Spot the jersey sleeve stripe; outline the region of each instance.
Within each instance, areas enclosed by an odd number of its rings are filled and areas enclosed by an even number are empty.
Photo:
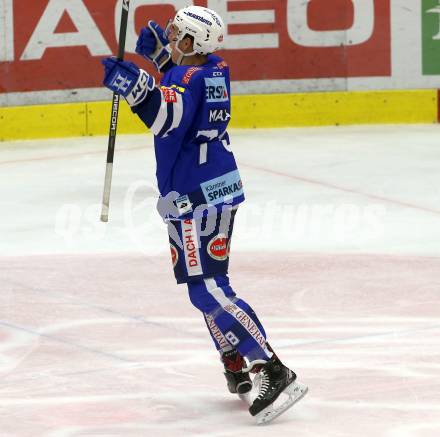
[[[172,130],[179,127],[180,124],[182,120],[183,114],[183,100],[182,95],[181,95],[177,93],[176,92],[177,102],[173,103],[173,120],[171,126],[166,132],[164,136],[167,136],[170,132]]]
[[[173,107],[173,103],[167,103],[166,109],[167,111],[167,117],[160,131],[157,135],[160,137],[165,137],[167,133],[170,129],[172,125],[173,119],[173,111],[174,113]]]
[[[152,126],[151,125],[151,129],[154,135],[158,135],[163,128],[165,123],[166,123],[168,115],[168,110],[167,106],[168,106],[164,98],[163,93],[159,93],[161,94],[161,102],[160,107],[155,120]]]

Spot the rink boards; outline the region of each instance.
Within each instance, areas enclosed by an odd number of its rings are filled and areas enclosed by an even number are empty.
[[[248,95],[238,95],[233,98],[232,109],[231,127],[242,128],[256,128],[366,124],[436,123],[439,118],[439,90],[387,90],[385,91],[370,91]],[[57,137],[104,135],[108,133],[111,101],[105,102],[90,102],[21,106],[0,108],[0,141]],[[123,102],[120,108],[120,117],[117,132],[124,134],[146,133],[147,129],[137,117],[133,116],[127,104]]]

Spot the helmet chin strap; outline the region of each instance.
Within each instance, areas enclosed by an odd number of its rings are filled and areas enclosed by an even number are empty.
[[[188,53],[184,53],[179,47],[181,40],[178,40],[176,43],[175,48],[180,55],[176,63],[176,65],[178,65],[180,66],[182,62],[184,57],[192,56],[198,53],[194,50],[192,52]]]

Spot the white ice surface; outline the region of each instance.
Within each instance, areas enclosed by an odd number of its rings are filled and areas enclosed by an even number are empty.
[[[242,173],[247,200],[239,211],[234,238],[235,251],[259,251],[263,237],[265,250],[402,254],[409,253],[440,255],[440,174],[438,170],[440,157],[440,128],[436,126],[390,126],[386,127],[364,127],[237,131],[232,132],[233,147]],[[1,212],[0,223],[0,254],[74,253],[123,251],[148,253],[167,252],[168,246],[161,221],[156,212],[155,168],[151,135],[118,137],[113,178],[109,225],[98,222],[102,193],[106,138],[87,138],[8,143],[0,145],[1,156],[0,191]]]
[[[245,185],[246,201],[239,209],[234,232],[230,274],[233,288],[256,309],[278,354],[311,389],[307,397],[270,427],[256,429],[244,406],[226,392],[221,367],[202,320],[187,298],[185,288],[173,283],[166,231],[155,210],[156,196],[152,139],[150,135],[117,137],[109,224],[99,223],[107,138],[87,138],[4,143],[0,145],[0,437],[147,436],[272,436],[368,437],[434,437],[440,434],[440,126],[426,126],[393,126],[231,131],[232,143]]]

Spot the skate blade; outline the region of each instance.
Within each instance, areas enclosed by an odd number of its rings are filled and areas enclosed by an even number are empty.
[[[286,411],[305,396],[308,391],[308,387],[302,384],[296,382],[293,382],[282,392],[289,397],[282,403],[276,407],[272,404],[263,410],[255,416],[258,425],[268,424]]]

